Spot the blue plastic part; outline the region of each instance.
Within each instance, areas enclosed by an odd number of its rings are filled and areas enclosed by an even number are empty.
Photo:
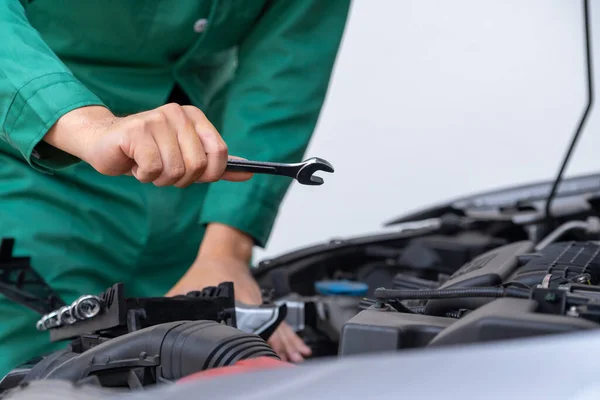
[[[368,291],[368,285],[364,283],[354,281],[344,280],[337,281],[317,281],[315,284],[315,288],[316,292],[322,295],[335,295],[358,296],[365,296]]]

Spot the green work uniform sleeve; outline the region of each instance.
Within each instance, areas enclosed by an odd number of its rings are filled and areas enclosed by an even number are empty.
[[[17,150],[31,166],[40,171],[47,172],[76,163],[76,158],[41,141],[43,137],[60,117],[73,109],[89,105],[103,105],[102,101],[77,80],[70,71],[53,52],[44,41],[40,35],[30,24],[26,16],[24,5],[27,1],[9,0],[0,0],[0,36],[2,43],[0,47],[0,137]]]
[[[349,11],[350,0],[307,0],[297,1],[273,0],[268,3],[261,18],[239,47],[237,71],[229,89],[222,115],[221,132],[228,146],[230,154],[254,160],[281,162],[296,162],[301,161],[317,121],[324,100]],[[203,224],[218,222],[234,227],[252,236],[258,246],[264,247],[268,240],[281,202],[291,182],[289,178],[255,174],[251,180],[242,183],[221,181],[210,184],[199,221]]]

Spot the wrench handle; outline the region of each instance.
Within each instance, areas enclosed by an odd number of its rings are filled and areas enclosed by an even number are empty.
[[[228,159],[226,170],[233,172],[245,172],[261,174],[279,175],[283,176],[296,177],[297,167],[290,164],[286,164],[269,162],[263,162],[246,160]]]

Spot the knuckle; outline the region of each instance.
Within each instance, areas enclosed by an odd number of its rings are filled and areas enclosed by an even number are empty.
[[[170,168],[167,174],[170,179],[174,180],[178,180],[184,177],[186,172],[186,171],[185,167],[181,166],[176,166],[171,168]]]
[[[195,119],[205,119],[206,117],[203,111],[196,107],[192,106],[182,106],[183,110],[188,112],[193,115]]]
[[[168,103],[162,106],[161,108],[166,111],[172,111],[177,109],[181,107],[176,103],[172,102],[170,103]]]
[[[130,119],[129,124],[129,131],[136,135],[142,134],[146,131],[148,126],[147,121],[146,119],[137,117],[139,118]]]
[[[161,173],[163,168],[161,163],[157,160],[152,162],[145,168],[145,173],[149,174],[150,175],[155,176]]]
[[[186,117],[185,111],[183,109],[179,104],[175,103],[169,103],[162,107],[162,108],[166,114],[175,118],[181,119],[185,119]]]
[[[144,174],[140,174],[138,180],[139,182],[144,183],[148,183],[152,181],[152,177],[150,175]]]
[[[208,163],[207,159],[198,159],[191,163],[190,168],[194,173],[200,173],[204,171],[207,167]]]
[[[168,119],[166,114],[162,111],[161,110],[157,110],[149,115],[149,120],[151,123],[162,124],[166,123]]]
[[[218,155],[221,156],[227,156],[228,154],[228,147],[225,142],[221,141],[220,141],[218,145],[216,150]]]
[[[155,176],[147,171],[145,170],[138,169],[137,175],[137,179],[141,182],[143,183],[147,183],[151,182],[154,178]]]

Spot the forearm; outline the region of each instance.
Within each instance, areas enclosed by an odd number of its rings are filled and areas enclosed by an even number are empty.
[[[69,112],[64,115],[55,123],[42,140],[56,148],[83,160],[87,158],[86,153],[89,148],[88,142],[100,126],[105,126],[116,118],[108,108],[101,106],[91,106],[78,108]]]
[[[196,260],[188,270],[166,295],[170,296],[182,294],[209,286],[214,286],[227,281],[234,283],[236,299],[249,304],[259,304],[263,301],[260,290],[250,271],[250,263],[252,255],[253,239],[241,231],[219,223],[209,223],[206,229],[205,236],[200,246]]]
[[[252,257],[253,239],[245,233],[232,227],[219,223],[209,223],[206,228],[206,232],[198,253],[198,257],[219,257],[234,258],[243,262],[249,266]]]

